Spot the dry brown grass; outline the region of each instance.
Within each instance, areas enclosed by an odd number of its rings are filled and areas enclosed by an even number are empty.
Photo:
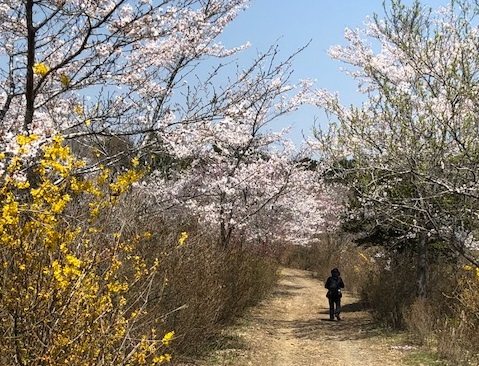
[[[427,299],[416,299],[416,259],[414,255],[375,255],[375,248],[363,249],[349,243],[345,237],[331,235],[322,237],[306,246],[286,248],[282,263],[296,268],[312,270],[318,278],[325,279],[329,274],[329,270],[334,267],[340,268],[347,290],[359,294],[363,303],[367,305],[374,319],[388,328],[407,330],[407,340],[428,352],[433,352],[452,365],[477,365],[479,358],[479,339],[476,334],[479,329],[479,278],[475,268],[465,267],[446,258],[435,258],[436,262],[430,264],[428,274],[429,291]]]
[[[203,228],[190,218],[178,215],[145,217],[135,212],[135,203],[128,203],[124,208],[129,214],[128,225],[132,231],[150,232],[151,237],[142,241],[137,254],[148,261],[152,261],[158,257],[160,264],[157,276],[148,289],[148,299],[147,314],[142,321],[142,326],[148,329],[155,328],[164,332],[173,330],[176,334],[170,345],[170,350],[174,356],[189,355],[195,356],[203,352],[216,338],[223,328],[247,309],[262,299],[276,283],[278,264],[272,257],[271,253],[240,242],[236,243],[229,248],[223,248],[218,245],[218,239],[213,230]],[[188,237],[183,244],[178,243],[182,232],[186,232]],[[139,293],[135,296],[145,296]]]

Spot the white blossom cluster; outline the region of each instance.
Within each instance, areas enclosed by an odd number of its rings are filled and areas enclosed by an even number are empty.
[[[0,5],[0,149],[8,155],[0,164],[0,175],[4,176],[8,157],[18,151],[17,135],[35,135],[36,139],[25,158],[33,161],[41,145],[55,134],[62,134],[91,163],[86,169],[94,169],[102,164],[116,164],[122,157],[108,152],[108,139],[128,141],[131,150],[145,161],[164,158],[182,167],[165,172],[165,165],[156,166],[148,180],[136,185],[154,212],[176,208],[225,233],[224,240],[234,233],[250,239],[268,236],[299,241],[320,231],[335,228],[337,211],[341,205],[321,182],[317,171],[304,166],[300,161],[309,155],[301,155],[284,137],[286,130],[276,131],[273,124],[276,118],[294,111],[302,104],[315,102],[317,98],[312,81],[304,80],[295,85],[289,82],[291,60],[277,61],[277,51],[274,47],[258,56],[251,66],[230,71],[228,57],[242,51],[248,44],[226,49],[217,39],[224,29],[247,6],[248,0],[167,0],[159,2],[152,0],[39,0],[32,2],[5,0]],[[211,68],[206,71],[198,66],[206,60]]]
[[[477,9],[466,0],[459,0],[434,12],[417,4],[408,7],[396,1],[386,12],[385,20],[375,18],[367,21],[363,29],[345,30],[346,45],[330,48],[330,55],[347,66],[346,71],[358,82],[358,91],[366,95],[366,101],[359,106],[342,106],[337,96],[324,97],[324,91],[318,94],[318,104],[334,116],[329,131],[317,131],[316,140],[310,143],[322,157],[334,165],[343,162],[342,176],[351,182],[358,197],[356,208],[351,214],[356,218],[362,217],[370,223],[395,228],[400,238],[413,242],[423,237],[433,241],[443,240],[460,253],[465,249],[477,248],[479,183],[479,158],[477,144],[479,133],[477,126],[479,86],[479,61],[477,46],[479,30]],[[455,236],[459,229],[468,235]]]

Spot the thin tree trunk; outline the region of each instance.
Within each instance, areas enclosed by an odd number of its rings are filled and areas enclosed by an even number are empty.
[[[418,254],[417,275],[417,294],[418,298],[423,299],[427,298],[427,282],[428,262],[427,253],[428,255],[427,244],[427,238],[426,234],[421,234],[420,237],[418,249],[419,250]]]
[[[33,23],[33,0],[26,0],[26,14],[27,36],[27,59],[26,82],[25,96],[26,98],[26,107],[24,123],[24,129],[27,134],[29,130],[29,127],[33,121],[34,109],[34,79],[33,68],[35,60],[35,42],[36,30]]]

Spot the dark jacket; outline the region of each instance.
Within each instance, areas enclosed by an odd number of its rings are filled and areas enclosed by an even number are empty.
[[[344,287],[344,283],[341,277],[335,275],[328,278],[325,284],[325,288],[328,289],[327,297],[334,297],[341,296],[339,290],[339,292],[335,291],[331,288],[333,283],[337,283],[339,289],[345,288]]]

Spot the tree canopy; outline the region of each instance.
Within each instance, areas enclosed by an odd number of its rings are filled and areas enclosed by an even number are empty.
[[[399,0],[393,0],[384,7],[386,15],[383,20],[376,15],[361,29],[346,31],[347,45],[330,48],[330,56],[348,65],[350,75],[358,81],[360,91],[366,95],[366,101],[360,106],[342,106],[338,97],[323,92],[317,102],[333,115],[329,131],[316,131],[317,152],[330,163],[330,170],[338,177],[346,179],[356,200],[350,204],[350,218],[367,224],[363,228],[371,234],[389,233],[389,240],[381,242],[386,246],[394,247],[402,243],[421,253],[420,256],[424,261],[432,245],[442,243],[455,253],[463,256],[477,265],[478,205],[479,132],[477,119],[479,63],[477,50],[478,8],[470,2],[460,0],[434,11],[417,1],[409,7]],[[340,164],[343,160],[351,163]]]

